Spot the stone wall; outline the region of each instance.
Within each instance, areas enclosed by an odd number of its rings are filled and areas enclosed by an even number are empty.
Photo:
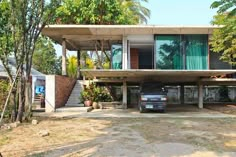
[[[76,80],[65,76],[62,76],[56,75],[55,78],[55,108],[59,108],[60,107],[65,106],[66,103],[76,82]]]
[[[220,96],[219,89],[220,91],[220,86],[205,86],[203,89],[204,99],[204,103],[208,103],[210,102],[214,103],[223,102],[220,100]],[[198,102],[198,87],[196,86],[185,86],[185,90],[184,95],[185,103],[190,103],[197,104]],[[167,94],[168,98],[168,102],[171,104],[180,103],[180,86],[170,86],[166,89],[168,89],[168,93]],[[228,86],[228,96],[230,100],[230,102],[236,102],[236,86]]]

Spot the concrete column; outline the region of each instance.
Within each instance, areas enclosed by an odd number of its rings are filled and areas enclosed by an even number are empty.
[[[82,77],[80,69],[80,53],[81,55],[80,50],[78,50],[77,53],[77,79],[80,80],[82,79]]]
[[[62,44],[62,75],[67,75],[66,64],[66,41],[67,40],[63,39]]]
[[[127,84],[124,80],[122,89],[123,91],[123,97],[122,104],[124,109],[127,109]]]
[[[127,63],[128,59],[128,55],[127,50],[128,50],[127,46],[128,46],[127,40],[127,36],[123,36],[122,45],[123,49],[122,53],[123,51],[122,56],[122,68],[123,70],[128,69],[128,61]]]
[[[56,90],[55,85],[55,75],[46,75],[45,94],[45,112],[54,112],[56,107],[56,101],[55,96],[56,98],[55,94],[56,96],[55,91],[56,93],[55,88]]]
[[[200,84],[198,86],[198,106],[201,110],[203,107],[203,86],[204,85]]]
[[[32,76],[32,103],[34,103],[35,95],[35,90],[36,84],[35,86],[37,79],[35,76]]]
[[[180,103],[183,104],[184,104],[184,85],[181,85],[180,88]]]
[[[128,43],[127,50],[128,56],[127,60],[128,58],[127,62],[128,66],[126,67],[129,69],[131,69],[131,61],[130,48],[130,43],[131,42],[127,41]]]

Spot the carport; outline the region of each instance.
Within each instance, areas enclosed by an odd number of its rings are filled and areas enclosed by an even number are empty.
[[[203,85],[235,85],[236,79],[232,78],[211,78],[211,76],[220,76],[228,74],[232,74],[236,72],[235,70],[191,70],[193,71],[187,70],[165,70],[149,69],[151,70],[144,69],[140,69],[136,70],[132,69],[126,70],[102,69],[82,69],[81,71],[84,77],[92,79],[96,82],[103,83],[123,83],[122,88],[123,98],[122,100],[124,108],[127,108],[127,84],[132,83],[139,83],[145,81],[150,82],[148,81],[155,82],[161,82],[167,85],[180,85],[181,89],[180,98],[181,104],[184,104],[184,86],[189,85],[198,85],[198,107],[203,109]]]

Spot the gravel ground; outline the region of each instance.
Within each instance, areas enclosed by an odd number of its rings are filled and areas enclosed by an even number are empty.
[[[0,150],[4,157],[9,156],[30,156],[37,157],[41,156],[56,157],[60,156],[69,157],[86,157],[90,156],[99,157],[109,156],[113,157],[120,156],[151,157],[161,156],[162,157],[196,157],[200,156],[209,157],[236,157],[236,118],[165,118],[161,117],[123,118],[77,118],[69,119],[55,118],[39,119],[39,125],[23,124],[16,128],[9,130],[0,130]],[[49,136],[43,137],[38,136],[38,132],[45,129],[49,132]]]

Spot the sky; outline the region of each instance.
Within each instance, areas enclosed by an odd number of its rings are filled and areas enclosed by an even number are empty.
[[[215,1],[213,0],[149,0],[149,4],[144,5],[151,10],[151,16],[149,21],[148,24],[167,25],[209,25],[212,18],[216,13],[216,10],[210,8],[211,3]]]
[[[144,3],[144,6],[150,9],[151,13],[150,19],[148,20],[148,24],[153,25],[209,25],[212,19],[212,18],[216,13],[216,9],[212,9],[210,8],[211,2],[212,4],[214,0],[149,0],[149,2],[148,3]],[[60,57],[62,50],[60,45],[55,46],[58,57],[59,55]],[[77,53],[73,52],[68,52],[69,55],[74,55]]]

